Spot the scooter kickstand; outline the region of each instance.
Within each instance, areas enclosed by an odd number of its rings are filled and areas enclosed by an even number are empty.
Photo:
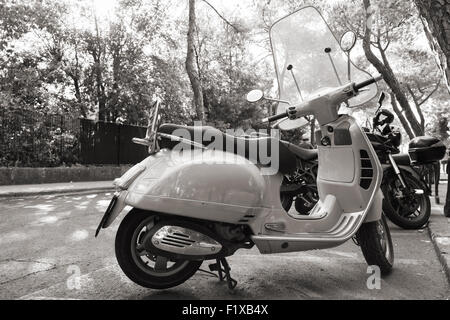
[[[230,273],[231,269],[228,263],[225,258],[221,258],[223,259],[218,259],[215,264],[210,265],[209,268],[212,271],[217,271],[219,275],[219,279],[221,282],[226,280],[228,285],[229,290],[234,290],[237,285],[237,281],[231,277]],[[225,273],[225,276],[222,274]]]

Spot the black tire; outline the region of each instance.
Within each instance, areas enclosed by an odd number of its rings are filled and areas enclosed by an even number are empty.
[[[394,260],[394,253],[392,240],[389,228],[384,214],[380,221],[363,224],[359,230],[356,237],[365,258],[369,266],[379,266],[382,275],[389,275],[392,271]],[[384,234],[381,234],[381,229],[383,230]]]
[[[415,230],[423,228],[429,221],[431,213],[431,204],[429,196],[425,192],[421,195],[413,195],[412,200],[407,198],[397,198],[396,195],[400,186],[400,182],[395,174],[389,173],[385,179],[381,187],[384,195],[383,209],[387,217],[396,225],[407,230]],[[421,181],[420,181],[409,173],[402,170],[402,174],[408,187],[413,190],[416,189],[425,189]]]
[[[285,194],[281,194],[280,196],[281,202],[283,209],[287,212],[289,212],[292,206],[293,202],[293,197],[289,195]]]
[[[121,224],[116,235],[115,246],[116,257],[120,267],[127,277],[134,282],[142,287],[154,289],[165,289],[174,287],[183,283],[194,275],[202,264],[202,261],[189,261],[185,260],[171,261],[173,270],[167,267],[166,262],[166,273],[158,271],[142,261],[140,262],[141,257],[135,250],[137,236],[140,238],[140,233],[136,234],[143,225],[152,218],[151,214],[147,212],[138,210],[132,210],[124,219]],[[156,262],[156,257],[151,255],[147,255],[143,257],[149,259],[153,258]]]

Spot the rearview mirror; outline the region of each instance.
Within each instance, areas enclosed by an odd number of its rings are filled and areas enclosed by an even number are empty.
[[[264,98],[264,94],[263,91],[259,90],[254,90],[250,92],[249,92],[247,96],[247,101],[251,103],[259,102],[260,101]]]
[[[352,31],[347,31],[341,38],[340,43],[341,49],[347,53],[348,53],[353,49],[356,43],[357,38],[355,33]]]
[[[347,65],[348,80],[351,81],[351,64],[350,53],[351,51],[354,47],[356,43],[357,38],[355,33],[352,31],[346,31],[348,32],[344,33],[340,40],[340,45],[342,49],[348,56],[348,67]]]

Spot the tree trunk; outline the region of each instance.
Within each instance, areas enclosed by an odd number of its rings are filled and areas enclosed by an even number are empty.
[[[81,114],[85,119],[87,116],[87,114],[85,108],[84,109],[82,98],[80,86],[78,77],[74,75],[69,76],[72,78],[74,86],[75,91],[75,95],[79,108]]]
[[[450,158],[448,162],[446,168],[447,166],[446,172],[448,176],[448,186],[446,196],[446,201],[444,209],[444,215],[449,218],[450,218]]]
[[[97,91],[97,95],[99,110],[99,120],[102,121],[107,121],[106,106],[106,101],[105,88],[103,84],[103,80],[101,66],[101,62],[99,57],[95,62],[96,84]]]
[[[429,41],[431,48],[435,54],[438,65],[442,72],[444,77],[445,83],[450,94],[450,15],[450,0],[414,0],[419,10],[422,20],[425,32]]]
[[[109,112],[113,117],[112,121],[116,121],[119,116],[119,90],[120,92],[119,83],[121,66],[122,62],[121,60],[120,49],[116,48],[112,54],[113,58],[113,64],[112,62],[113,67],[112,78],[112,92],[110,92],[108,100],[108,108]]]
[[[423,135],[422,129],[413,112],[410,104],[406,95],[403,91],[400,83],[396,77],[390,65],[386,55],[380,44],[380,51],[383,61],[379,60],[377,56],[373,52],[371,48],[371,39],[372,31],[367,23],[363,41],[363,48],[366,56],[369,61],[377,70],[381,74],[395,96],[395,98],[398,102],[405,113],[405,116],[409,123],[412,130],[417,137]],[[366,13],[366,21],[369,21],[370,17],[369,9],[371,6],[370,0],[363,0],[364,6]]]
[[[194,41],[196,24],[195,3],[196,0],[189,0],[189,25],[187,39],[187,47],[186,68],[194,94],[194,104],[196,112],[197,119],[205,123],[206,121],[204,106],[202,85],[200,79],[198,71],[195,66],[195,47]]]
[[[98,17],[94,16],[96,32],[96,45],[95,43],[96,48],[94,48],[92,52],[92,56],[94,61],[96,78],[96,83],[97,95],[99,110],[99,121],[107,121],[106,106],[106,96],[105,87],[103,83],[102,67],[101,63],[102,57],[102,49],[100,35],[97,18]]]
[[[410,127],[408,122],[404,116],[399,108],[394,94],[391,91],[390,95],[391,99],[391,104],[393,108],[393,109],[400,121],[403,127],[411,140],[415,138],[415,136]]]

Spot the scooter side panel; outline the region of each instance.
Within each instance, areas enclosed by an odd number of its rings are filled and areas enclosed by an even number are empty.
[[[127,205],[141,209],[194,218],[233,223],[238,223],[248,215],[255,215],[269,206],[264,197],[266,184],[259,170],[254,164],[242,157],[220,151],[185,151],[180,153],[164,150],[147,161],[147,168],[130,187],[126,201]]]
[[[379,221],[381,219],[383,210],[382,208],[383,198],[384,198],[383,194],[381,190],[379,190],[375,197],[375,198],[371,206],[368,211],[367,215],[364,221],[366,223]]]
[[[379,191],[382,178],[382,168],[370,142],[352,117],[342,115],[339,120],[321,128],[323,136],[328,136],[330,142],[329,146],[319,146],[319,168],[318,189],[321,199],[308,218],[283,214],[278,210],[274,210],[267,217],[257,234],[252,238],[261,252],[267,253],[288,252],[335,247],[345,242],[355,235],[362,223],[379,220],[381,216],[381,207],[382,195]],[[344,143],[339,143],[337,132],[347,136]],[[267,229],[267,223],[280,228],[278,232]],[[370,177],[368,184],[362,183],[366,176]],[[346,170],[340,170],[345,166]]]

